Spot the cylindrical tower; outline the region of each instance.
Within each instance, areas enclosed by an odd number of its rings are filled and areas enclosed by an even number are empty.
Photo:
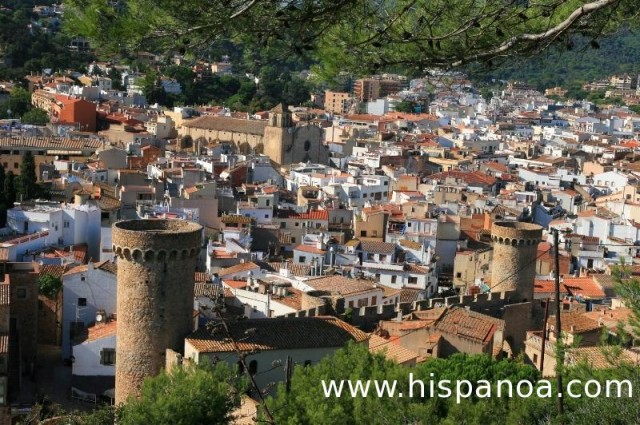
[[[118,257],[117,288],[117,307],[116,374],[115,387],[116,405],[125,402],[129,396],[138,396],[144,378],[158,374],[165,367],[165,350],[169,348],[178,351],[183,351],[184,339],[193,329],[193,303],[195,268],[202,241],[202,227],[195,223],[177,220],[132,220],[114,223],[112,235],[114,254]]]
[[[493,260],[491,278],[491,292],[497,292],[516,291],[516,296],[511,298],[512,302],[533,301],[534,283],[536,271],[537,246],[541,239],[543,227],[529,223],[501,221],[493,223],[491,230],[491,237],[493,241]]]

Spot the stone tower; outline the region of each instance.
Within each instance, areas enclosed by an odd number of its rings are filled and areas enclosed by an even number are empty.
[[[132,220],[114,223],[112,236],[114,255],[118,256],[117,289],[117,310],[116,371],[115,390],[116,404],[122,403],[130,396],[137,396],[144,378],[158,374],[165,367],[165,349],[183,351],[184,337],[193,330],[193,299],[196,262],[202,242],[202,228],[199,224],[176,220]]]
[[[515,291],[517,295],[510,298],[512,302],[533,301],[534,283],[536,272],[537,247],[542,237],[542,227],[535,224],[503,221],[493,223],[491,230],[491,236],[493,243],[493,260],[491,276],[491,292],[498,292]]]

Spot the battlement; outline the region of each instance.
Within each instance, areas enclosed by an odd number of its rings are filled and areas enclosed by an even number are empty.
[[[140,262],[162,262],[195,257],[199,252],[202,241],[202,226],[196,223],[178,220],[132,220],[115,223],[113,227],[113,242],[112,247],[113,253],[123,260]]]
[[[491,231],[491,238],[494,243],[509,246],[537,246],[542,237],[542,227],[535,224],[519,222],[494,222]]]
[[[434,298],[412,302],[371,306],[352,309],[349,315],[344,311],[336,311],[339,317],[357,326],[367,327],[376,323],[381,320],[388,320],[397,317],[399,313],[405,315],[415,312],[427,310],[438,307],[464,306],[476,311],[484,311],[499,308],[510,303],[512,298],[517,295],[516,291],[510,291],[501,293],[495,292],[486,294],[451,296],[443,298]],[[296,317],[311,317],[329,314],[330,309],[326,304],[280,316],[289,318]]]

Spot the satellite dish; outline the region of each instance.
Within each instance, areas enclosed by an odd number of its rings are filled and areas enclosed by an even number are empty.
[[[103,315],[101,314],[97,314],[96,317],[96,322],[102,322],[103,320]]]

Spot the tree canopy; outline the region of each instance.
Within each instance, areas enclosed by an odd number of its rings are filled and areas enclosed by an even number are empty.
[[[39,293],[42,294],[51,299],[55,298],[62,287],[62,282],[60,278],[49,273],[45,273],[39,277]]]
[[[274,43],[290,47],[282,56],[295,55],[316,59],[326,74],[335,75],[343,70],[369,73],[399,66],[421,70],[431,67],[453,67],[475,62],[493,64],[513,55],[533,55],[554,44],[570,50],[575,44],[573,36],[580,35],[595,49],[598,45],[597,39],[626,25],[638,24],[637,4],[636,0],[540,0],[536,1],[472,0],[451,1],[443,0],[287,0],[275,2],[268,0],[195,0],[187,2],[172,0],[130,0],[126,2],[105,2],[101,0],[67,0],[65,15],[67,29],[91,38],[94,43],[112,52],[135,51],[141,49],[189,52],[204,48],[217,41],[226,40],[267,48]]]

